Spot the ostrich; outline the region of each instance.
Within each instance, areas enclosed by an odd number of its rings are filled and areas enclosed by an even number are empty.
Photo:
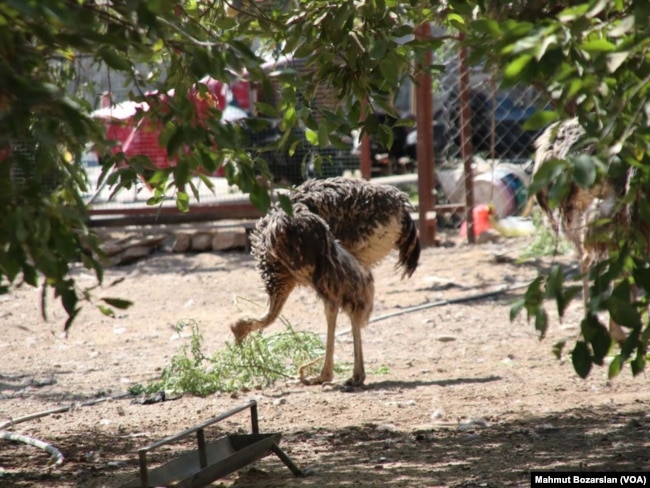
[[[552,228],[556,233],[562,231],[571,242],[575,248],[582,275],[584,305],[587,306],[589,299],[589,287],[588,272],[591,265],[607,257],[607,244],[599,240],[598,234],[604,227],[595,227],[595,223],[602,219],[611,219],[625,223],[629,218],[626,207],[617,207],[617,202],[627,183],[619,181],[606,181],[589,189],[582,188],[573,182],[554,212],[549,206],[547,189],[543,189],[536,194],[538,203],[546,215]],[[552,123],[540,136],[536,142],[536,149],[533,173],[537,173],[542,164],[552,159],[565,159],[574,146],[585,133],[576,117],[565,121]],[[617,342],[621,343],[627,338],[620,326],[610,319],[610,334]],[[587,153],[592,149],[586,148]]]
[[[278,317],[291,291],[297,286],[311,286],[324,303],[328,328],[325,359],[321,374],[308,380],[300,368],[300,380],[306,384],[320,384],[333,380],[333,358],[336,321],[340,308],[350,317],[354,349],[354,363],[353,376],[346,383],[353,386],[362,385],[365,379],[360,330],[367,324],[374,303],[374,284],[371,268],[380,261],[395,247],[399,251],[398,263],[403,269],[402,277],[411,276],[417,267],[420,251],[418,233],[409,212],[411,207],[406,195],[393,187],[377,185],[361,180],[340,178],[322,180],[309,180],[293,190],[290,194],[294,214],[288,215],[277,204],[257,224],[251,236],[252,255],[256,258],[269,298],[268,310],[262,318],[242,318],[230,326],[236,341],[240,342],[252,331],[265,328]]]

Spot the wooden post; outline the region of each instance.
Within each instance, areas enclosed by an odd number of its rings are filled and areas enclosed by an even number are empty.
[[[433,211],[435,205],[433,192],[435,187],[434,172],[433,137],[433,103],[431,75],[429,71],[432,60],[431,52],[426,52],[424,60],[418,61],[416,94],[417,104],[416,116],[417,128],[417,154],[418,176],[419,212],[419,225],[420,239],[422,246],[429,246],[435,243],[436,225],[435,218],[430,221],[428,219],[428,212]],[[427,39],[430,35],[430,26],[427,22],[417,27],[415,33],[417,39]]]
[[[360,166],[362,178],[366,180],[370,180],[372,176],[371,143],[369,135],[364,131],[361,137],[361,145]],[[362,118],[365,122],[365,111],[368,106],[368,100],[366,99],[361,103]]]
[[[464,37],[462,33],[460,39],[461,44],[459,54],[459,63],[460,75],[459,79],[460,91],[461,157],[464,164],[464,178],[465,182],[467,235],[469,244],[474,244],[476,240],[473,217],[474,200],[473,189],[472,152],[472,128],[471,126],[472,116],[469,92],[469,70],[467,64],[467,50],[462,44]]]

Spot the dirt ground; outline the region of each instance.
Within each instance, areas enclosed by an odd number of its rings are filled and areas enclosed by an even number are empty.
[[[580,302],[572,305],[564,322],[559,323],[550,305],[551,329],[543,342],[523,316],[510,323],[510,303],[523,292],[523,288],[481,299],[427,308],[373,323],[363,333],[367,377],[365,387],[349,390],[336,385],[306,387],[293,380],[239,395],[218,394],[203,398],[188,396],[153,404],[141,404],[128,396],[17,424],[8,430],[37,438],[58,447],[66,459],[61,467],[48,466],[48,454],[29,446],[0,439],[0,486],[117,487],[137,477],[137,449],[256,399],[261,433],[282,433],[280,448],[310,476],[296,478],[274,454],[215,482],[213,486],[260,487],[303,486],[480,487],[529,486],[529,470],[649,470],[650,416],[646,373],[632,379],[629,369],[613,381],[607,381],[606,368],[595,369],[586,381],[576,377],[569,360],[556,361],[550,349],[558,339],[576,337],[581,313]],[[188,337],[179,338],[173,328],[181,319],[195,319],[204,334],[208,353],[219,349],[232,338],[227,325],[242,314],[233,301],[238,295],[264,303],[265,297],[251,257],[242,252],[179,255],[161,251],[137,263],[107,270],[105,284],[124,277],[115,287],[95,293],[132,299],[136,304],[112,320],[87,305],[66,338],[62,333],[65,313],[52,304],[47,323],[40,316],[40,291],[25,287],[0,297],[0,422],[33,413],[125,393],[129,386],[155,379]],[[528,241],[527,237],[470,247],[451,234],[442,236],[445,246],[424,250],[418,270],[410,280],[401,281],[394,271],[394,255],[376,269],[376,316],[418,305],[475,295],[529,281],[555,260],[572,267],[572,255],[515,263]],[[325,332],[323,309],[311,290],[296,290],[283,312],[297,329]],[[251,432],[249,414],[245,411],[206,429],[209,440],[226,434]],[[167,461],[195,445],[192,439],[153,451],[149,457],[152,467]],[[340,364],[352,364],[351,335],[340,335],[335,355]],[[75,274],[81,285],[92,284],[93,277],[81,268]],[[347,318],[341,318],[338,331],[348,329]],[[269,331],[283,330],[278,322]]]

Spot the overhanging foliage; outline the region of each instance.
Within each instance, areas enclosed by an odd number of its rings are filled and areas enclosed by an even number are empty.
[[[263,160],[244,150],[244,137],[235,125],[220,123],[221,111],[213,108],[202,120],[186,93],[206,74],[226,84],[243,73],[264,92],[279,85],[282,99],[277,107],[258,103],[259,114],[279,118],[284,137],[277,143],[289,151],[296,149],[290,130],[297,125],[306,126],[309,142],[317,146],[339,145],[352,128],[362,128],[390,140],[365,100],[391,111],[390,100],[397,86],[411,74],[412,63],[440,44],[440,39],[417,40],[411,35],[415,26],[432,21],[462,31],[474,61],[489,64],[504,75],[505,84],[526,82],[543,90],[552,102],[551,108],[532,117],[528,125],[537,128],[561,118],[577,115],[586,131],[582,145],[594,151],[551,163],[533,182],[534,187],[548,186],[556,204],[573,181],[584,188],[606,180],[625,181],[619,204],[630,218],[623,226],[601,221],[600,238],[609,250],[609,258],[591,270],[592,293],[579,340],[572,353],[577,372],[584,376],[604,359],[609,343],[596,314],[606,310],[629,331],[629,338],[609,367],[612,376],[630,359],[634,374],[643,369],[649,334],[647,304],[650,287],[647,231],[650,220],[649,105],[650,69],[648,61],[650,4],[639,0],[543,2],[450,1],[433,4],[414,0],[285,1],[51,0],[10,0],[0,4],[0,224],[0,292],[17,283],[54,288],[69,314],[68,328],[83,299],[91,299],[91,290],[79,290],[70,276],[70,263],[79,259],[102,280],[101,257],[96,239],[86,226],[86,208],[79,195],[86,185],[80,156],[89,144],[106,155],[111,149],[100,124],[89,117],[91,105],[72,90],[77,56],[87,56],[124,74],[136,88],[131,98],[150,102],[150,113],[162,123],[161,139],[177,166],[157,171],[146,158],[127,159],[121,152],[103,160],[105,179],[116,189],[132,186],[139,175],[147,174],[159,200],[169,187],[175,189],[179,208],[187,210],[193,177],[201,167],[211,171],[225,165],[228,179],[250,195],[253,202],[263,209],[269,204],[268,170]],[[543,336],[547,326],[544,298],[553,298],[561,315],[575,292],[556,271],[535,281],[522,304]],[[267,74],[261,67],[266,57],[301,56],[310,70],[304,74],[283,68]],[[317,86],[326,84],[337,93],[337,103],[327,110],[312,103]],[[145,84],[168,96],[163,104],[145,93]],[[129,303],[105,299],[101,308],[106,312]],[[635,299],[627,291],[634,286],[641,290]]]

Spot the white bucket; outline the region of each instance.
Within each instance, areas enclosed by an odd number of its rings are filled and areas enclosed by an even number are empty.
[[[529,177],[520,166],[508,164],[498,164],[493,169],[487,164],[475,165],[474,172],[479,174],[474,177],[474,205],[487,204],[493,204],[498,217],[504,217],[515,214],[522,210],[526,203],[527,195],[526,189],[529,183]],[[457,204],[465,204],[464,171],[462,167],[451,170],[441,170],[436,172],[436,176],[450,202]]]
[[[499,166],[493,170],[479,175],[474,178],[474,201],[475,205],[482,204],[490,204],[494,205],[496,214],[501,218],[516,214],[526,205],[527,193],[526,188],[528,179],[523,171],[512,170],[513,168],[503,166]]]

